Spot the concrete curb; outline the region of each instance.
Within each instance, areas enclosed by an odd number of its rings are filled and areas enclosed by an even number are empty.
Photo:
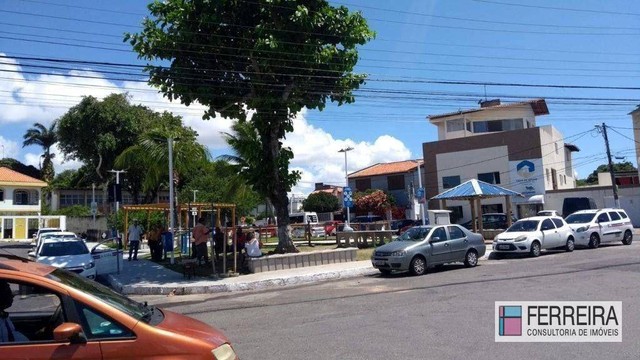
[[[236,278],[213,279],[199,282],[205,282],[208,284],[198,284],[170,283],[159,285],[152,285],[140,284],[124,285],[120,282],[112,275],[108,275],[107,279],[112,288],[126,295],[168,295],[172,293],[175,295],[184,295],[214,293],[243,291],[252,290],[262,290],[276,287],[293,286],[313,283],[331,280],[351,278],[360,276],[376,274],[377,270],[371,267],[363,267],[352,269],[344,269],[337,271],[327,271],[319,273],[282,276],[277,276],[269,279],[265,279],[250,281],[242,281]]]

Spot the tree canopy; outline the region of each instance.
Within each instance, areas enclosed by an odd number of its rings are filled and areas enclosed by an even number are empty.
[[[43,180],[48,183],[52,181],[55,175],[55,172],[52,160],[56,154],[51,154],[51,147],[57,143],[56,122],[55,120],[49,127],[47,127],[39,123],[34,123],[32,128],[29,128],[23,136],[23,147],[34,145],[40,146],[43,150],[41,169]]]
[[[357,47],[375,36],[360,13],[352,13],[344,6],[334,7],[324,0],[293,1],[289,0],[227,1],[198,1],[168,0],[154,2],[149,5],[151,16],[145,19],[140,33],[125,36],[139,56],[150,61],[170,62],[168,67],[149,64],[150,84],[159,88],[167,98],[189,105],[195,102],[206,105],[205,119],[220,116],[237,119],[241,122],[248,121],[258,133],[261,161],[250,170],[260,175],[252,183],[253,189],[270,200],[275,208],[279,221],[279,240],[278,251],[296,251],[286,232],[288,223],[287,194],[298,179],[296,174],[288,171],[288,165],[294,154],[283,146],[281,141],[288,132],[293,131],[293,118],[302,108],[323,109],[329,100],[340,104],[354,102],[353,90],[363,85],[366,75],[352,73],[358,59]]]
[[[336,211],[340,209],[340,203],[339,199],[335,196],[331,194],[324,192],[317,192],[309,195],[303,202],[303,207],[304,211],[317,212],[319,213],[332,212]]]
[[[598,184],[598,173],[609,172],[608,164],[602,164],[597,167],[592,173],[588,175],[584,182],[585,184],[589,185]],[[637,171],[637,170],[630,161],[623,162],[617,163],[612,163],[614,172],[629,171]]]

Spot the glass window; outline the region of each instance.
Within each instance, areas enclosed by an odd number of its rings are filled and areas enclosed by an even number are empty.
[[[464,232],[459,228],[456,226],[448,226],[449,234],[451,239],[458,239],[465,238],[466,236]]]
[[[553,221],[557,228],[560,228],[564,226],[564,224],[562,220],[558,218],[552,218],[551,220]]]
[[[78,304],[78,306],[81,310],[83,327],[85,333],[89,339],[119,338],[128,337],[132,337],[134,336],[130,330],[106,316],[82,304]]]
[[[463,207],[461,206],[450,206],[452,207],[447,207],[447,210],[453,211],[450,215],[451,221],[452,223],[456,223],[461,219],[464,217],[463,212]]]
[[[477,175],[478,180],[488,183],[493,184],[500,184],[500,172],[491,172],[487,173],[481,173]]]
[[[404,190],[405,186],[405,179],[404,175],[393,175],[387,177],[388,186],[388,190]]]
[[[356,190],[359,191],[365,191],[369,189],[371,189],[371,179],[369,178],[365,178],[367,179],[356,179],[355,184],[356,182]]]
[[[544,219],[541,225],[541,229],[542,231],[555,229],[555,226],[553,222],[549,219]]]
[[[619,216],[620,214],[621,218],[626,219],[628,218],[627,214],[624,212],[619,212]]]
[[[611,221],[614,221],[621,220],[621,219],[620,215],[616,212],[610,212],[608,213],[611,219]]]
[[[4,201],[4,190],[0,188],[0,201]]]
[[[452,188],[461,184],[460,176],[446,176],[442,178],[443,184],[443,188],[446,189]]]
[[[455,120],[450,120],[446,122],[446,128],[447,132],[461,131],[464,130],[464,120],[462,119],[453,119]]]
[[[609,218],[607,214],[605,213],[601,213],[597,218],[597,222],[602,223],[604,223],[609,222]]]
[[[14,193],[14,205],[28,205],[29,203],[29,193],[25,190],[15,190]]]
[[[446,241],[447,239],[447,235],[444,227],[440,227],[433,230],[431,237],[431,242],[439,242]]]

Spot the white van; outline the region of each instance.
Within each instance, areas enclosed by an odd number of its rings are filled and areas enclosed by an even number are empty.
[[[324,236],[325,232],[324,227],[320,225],[318,220],[318,216],[316,212],[298,212],[289,214],[290,225],[302,225],[298,227],[294,227],[293,232],[293,237],[300,237],[304,236],[304,229],[303,225],[310,223],[312,228],[311,229],[312,237]]]

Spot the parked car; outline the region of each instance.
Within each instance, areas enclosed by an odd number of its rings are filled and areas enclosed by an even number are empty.
[[[33,241],[31,244],[33,247],[37,246],[38,241],[43,234],[54,232],[59,232],[63,230],[59,228],[39,228],[33,235]]]
[[[44,237],[41,242],[34,252],[30,252],[29,255],[34,258],[36,262],[42,263],[56,267],[63,268],[90,279],[96,279],[96,270],[92,255],[84,241],[78,238],[73,239],[50,237]]]
[[[541,211],[540,211],[535,215],[540,216],[560,216],[560,214],[555,210],[543,210]]]
[[[573,230],[569,226],[561,217],[538,216],[522,219],[517,221],[504,232],[496,236],[493,243],[493,252],[498,256],[507,253],[529,253],[532,257],[536,257],[540,255],[542,249],[550,249],[564,247],[566,251],[570,252],[574,250],[575,246],[575,239]]]
[[[158,358],[193,359],[237,359],[235,351],[223,333],[207,324],[177,313],[136,302],[100,284],[63,269],[29,261],[12,256],[0,255],[0,285],[9,285],[13,298],[12,306],[8,308],[15,330],[27,337],[28,341],[3,343],[0,347],[0,359],[48,359],[53,357],[63,359],[102,359],[125,358],[145,359]]]
[[[324,223],[324,226],[325,234],[329,236],[335,236],[337,231],[339,231],[339,225],[344,224],[340,221],[329,221]]]
[[[620,241],[626,245],[631,245],[633,238],[633,225],[625,210],[608,208],[609,209],[589,210],[583,210],[575,212],[567,217],[566,221],[576,234],[576,245],[585,246],[592,248],[596,248],[602,243]]]
[[[44,239],[54,238],[75,239],[81,239],[78,235],[72,232],[60,231],[54,231],[50,232],[45,232],[39,235],[34,246],[34,250],[38,248],[41,244]]]
[[[427,268],[454,262],[463,262],[468,267],[476,266],[480,257],[484,256],[486,249],[482,235],[473,233],[457,224],[449,224],[450,225],[422,226],[412,227],[392,242],[376,248],[371,257],[372,265],[384,274],[388,274],[395,270],[408,270],[415,275],[421,275],[425,273]]]
[[[507,215],[504,213],[487,213],[482,215],[483,229],[508,229]],[[472,222],[471,220],[460,225],[468,229],[472,229]],[[518,220],[512,216],[512,223]]]
[[[353,223],[369,223],[381,221],[385,220],[380,216],[376,215],[375,215],[365,215],[361,216],[357,216],[350,222]]]

